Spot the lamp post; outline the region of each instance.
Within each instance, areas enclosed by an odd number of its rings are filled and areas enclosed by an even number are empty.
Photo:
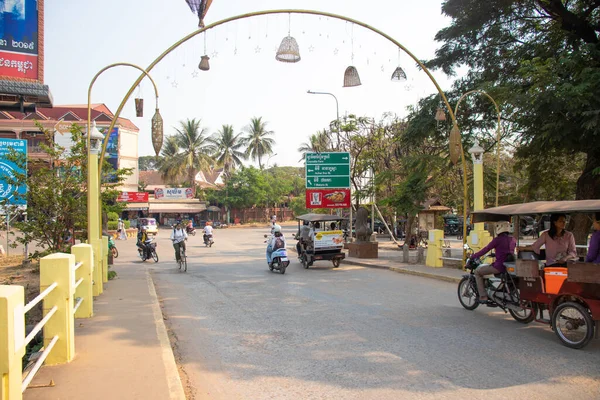
[[[316,92],[309,90],[306,92],[309,94],[316,94],[329,95],[331,96],[335,99],[336,103],[336,111],[337,131],[337,139],[336,150],[340,151],[339,150],[340,142],[340,131],[339,110],[339,106],[337,98],[334,94],[327,92]]]

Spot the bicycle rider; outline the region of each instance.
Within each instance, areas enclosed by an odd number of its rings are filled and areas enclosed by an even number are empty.
[[[175,257],[177,262],[180,262],[180,255],[181,247],[185,253],[186,248],[185,241],[187,240],[188,236],[183,227],[181,221],[177,221],[176,225],[175,225],[171,234],[170,238],[173,242],[173,246],[175,250]]]

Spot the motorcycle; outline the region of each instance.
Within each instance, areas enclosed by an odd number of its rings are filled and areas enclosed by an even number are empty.
[[[532,322],[536,316],[530,308],[524,308],[520,300],[520,295],[518,287],[518,277],[514,276],[506,270],[505,272],[491,276],[484,277],[484,287],[489,299],[486,305],[489,307],[500,307],[505,313],[507,312],[518,322],[525,324]],[[470,253],[465,266],[465,270],[470,270],[470,274],[465,274],[458,285],[458,296],[460,304],[467,310],[474,310],[480,305],[479,300],[479,295],[474,272],[479,266],[488,264],[483,264],[481,258],[470,258],[473,251],[469,248]]]
[[[278,270],[281,274],[285,274],[286,269],[289,265],[290,262],[287,254],[287,250],[284,248],[279,248],[274,250],[271,254],[271,261],[269,264],[269,271]],[[270,242],[270,237],[265,234],[266,242]]]
[[[155,243],[154,242],[153,238],[149,238],[144,241],[144,249],[138,247],[138,252],[140,257],[142,261],[145,261],[151,258],[156,262],[160,261],[159,260],[156,250],[157,244]]]
[[[117,258],[119,254],[116,245],[112,236],[109,236],[108,239],[108,246],[109,252],[113,253],[112,254],[113,258]]]
[[[186,233],[189,235],[195,236],[196,232],[195,228],[193,227],[187,226],[186,229]]]
[[[214,243],[213,236],[212,234],[209,235],[205,234],[204,237],[204,241],[205,247],[212,247],[213,243]]]

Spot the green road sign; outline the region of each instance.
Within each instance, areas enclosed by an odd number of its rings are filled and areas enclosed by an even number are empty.
[[[306,165],[306,177],[323,176],[350,176],[350,164],[340,165],[335,165],[326,164],[322,165]]]
[[[305,171],[306,181],[306,188],[350,188],[350,154],[347,152],[325,152],[321,153],[306,153],[305,160],[306,167]]]
[[[336,176],[334,177],[306,177],[306,188],[350,188],[350,176]]]
[[[345,164],[350,165],[350,154],[347,152],[325,152],[321,153],[306,153],[305,162],[306,160],[306,165],[312,164],[314,165],[337,164]]]

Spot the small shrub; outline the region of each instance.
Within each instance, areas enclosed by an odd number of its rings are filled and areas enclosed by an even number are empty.
[[[119,215],[115,212],[109,212],[108,214],[107,212],[108,221],[118,221],[119,217]]]

